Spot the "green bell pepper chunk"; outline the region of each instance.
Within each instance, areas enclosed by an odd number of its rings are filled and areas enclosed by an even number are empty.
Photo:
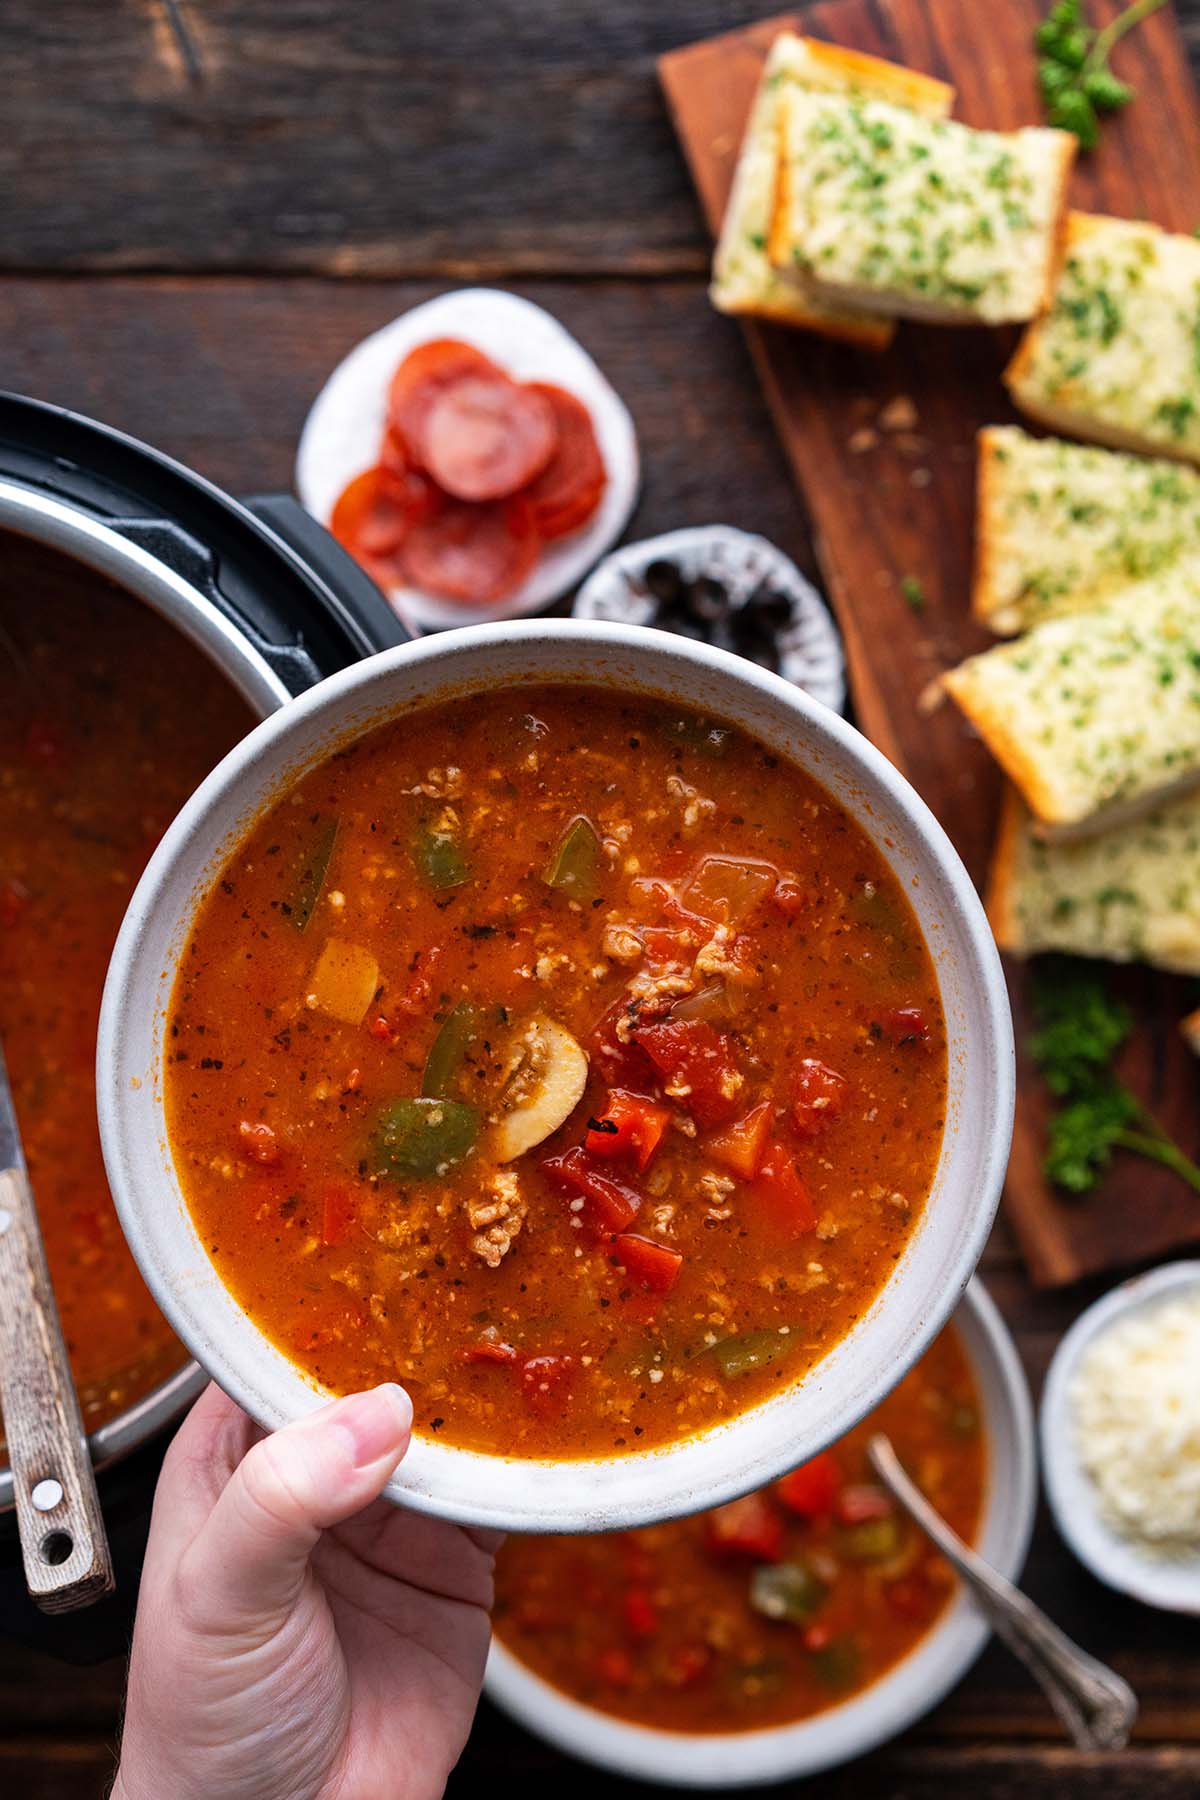
[[[480,1125],[479,1111],[468,1105],[440,1097],[403,1098],[383,1108],[371,1137],[373,1172],[401,1180],[429,1178],[460,1160],[471,1150],[478,1136]]]
[[[734,1379],[779,1360],[786,1354],[788,1340],[781,1338],[778,1330],[765,1329],[723,1339],[712,1347],[712,1353],[726,1379]]]
[[[851,1634],[845,1634],[832,1640],[828,1645],[812,1653],[812,1665],[821,1680],[830,1688],[843,1689],[851,1687],[861,1678],[861,1653],[856,1639]]]
[[[339,825],[338,819],[318,820],[313,838],[298,860],[295,868],[290,899],[285,905],[292,925],[301,932],[306,931],[323,890],[331,862]]]
[[[470,870],[458,841],[449,833],[422,825],[414,838],[411,849],[413,860],[418,872],[427,883],[436,890],[450,890],[467,882]]]
[[[464,1000],[458,1003],[446,1017],[429,1051],[422,1081],[422,1096],[428,1098],[443,1098],[449,1095],[478,1026],[478,1010],[472,1002]]]
[[[887,1562],[897,1555],[901,1547],[902,1533],[899,1521],[893,1517],[866,1521],[849,1528],[843,1537],[845,1552],[852,1560],[859,1562]]]
[[[543,873],[542,879],[550,888],[566,893],[570,898],[590,899],[596,889],[600,854],[599,838],[589,820],[578,815],[568,826]]]
[[[821,1606],[827,1594],[826,1585],[803,1563],[791,1562],[757,1567],[751,1577],[749,1598],[752,1609],[769,1619],[795,1624],[807,1623]]]

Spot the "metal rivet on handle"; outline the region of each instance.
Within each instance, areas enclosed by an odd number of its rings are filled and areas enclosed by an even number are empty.
[[[47,1478],[36,1483],[31,1492],[31,1503],[39,1512],[49,1512],[58,1506],[64,1498],[63,1486],[55,1479]]]

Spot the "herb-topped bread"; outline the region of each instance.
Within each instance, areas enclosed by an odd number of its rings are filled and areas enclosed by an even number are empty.
[[[1162,570],[1190,548],[1200,554],[1200,473],[1173,462],[1049,439],[1035,439],[1016,427],[988,427],[978,437],[976,547],[972,608],[977,617],[1000,635],[1014,635],[1050,618],[1093,607],[1132,582]]]
[[[1036,836],[1028,810],[1012,788],[1008,789],[989,880],[986,909],[999,947],[1022,956],[1052,950],[1122,962],[1138,960],[1183,973],[1200,973],[1200,794],[1190,794],[1154,809],[1133,823],[1071,843],[1047,843]]]
[[[1021,638],[973,657],[943,677],[943,684],[976,727],[1032,808],[1040,835],[1062,837],[1100,830],[1143,812],[1167,795],[1200,781],[1200,559],[1190,558],[1116,595],[1103,607],[1040,624]]]
[[[1025,335],[1004,377],[1016,405],[1049,427],[1115,446],[1200,462],[1200,359],[1196,353],[1200,323],[1200,243],[1193,237],[1166,233],[1154,225],[1074,212],[1068,216],[1065,253],[1051,308]]]
[[[990,323],[1030,319],[1048,302],[1054,281],[1066,184],[1078,143],[1070,133],[1034,127],[1008,134],[982,131],[868,97],[796,91],[785,93],[780,108],[780,166],[767,253],[777,270],[799,269],[828,299],[879,313],[953,323]]]
[[[883,60],[783,32],[772,43],[746,128],[714,261],[710,300],[720,312],[758,316],[813,330],[871,348],[884,348],[895,330],[891,324],[814,295],[804,281],[774,270],[767,256],[767,238],[774,206],[779,153],[779,115],[781,99],[791,91],[820,90],[874,94],[932,116],[945,116],[953,101],[952,87]]]

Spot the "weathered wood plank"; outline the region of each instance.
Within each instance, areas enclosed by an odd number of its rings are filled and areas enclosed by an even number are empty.
[[[921,703],[938,673],[992,641],[968,616],[974,501],[974,439],[979,426],[1013,417],[999,379],[1016,334],[902,326],[889,353],[873,357],[802,333],[749,324],[746,334],[782,439],[807,502],[821,561],[846,640],[855,705],[863,728],[912,781],[944,824],[977,882],[987,869],[1000,791],[999,770],[955,707]],[[1090,1204],[1062,1198],[1042,1178],[1045,1107],[1037,1078],[1024,1065],[1007,1204],[1035,1279],[1051,1284],[1142,1260],[1200,1237],[1200,1214],[1190,1191],[1172,1174],[1125,1157]],[[1032,36],[1041,0],[1013,0],[989,11],[985,30],[975,0],[821,0],[804,11],[805,26],[822,37],[925,70],[955,84],[957,117],[1011,129],[1038,119]],[[1072,187],[1072,203],[1157,220],[1175,230],[1191,229],[1200,182],[1200,112],[1173,20],[1159,12],[1122,45],[1118,65],[1143,98],[1107,127],[1100,149],[1081,163]],[[662,64],[662,80],[711,228],[719,225],[760,60],[782,22],[778,19],[673,53]],[[1195,1142],[1200,1076],[1175,1027],[1186,1007],[1182,984],[1137,972],[1125,978],[1145,1022],[1126,1058],[1146,1101],[1185,1144]],[[1017,966],[1009,974],[1021,1037],[1028,1021],[1027,972]],[[912,430],[887,429],[887,407],[902,397],[916,413]],[[926,599],[920,612],[905,604],[905,587],[915,579]],[[1097,0],[1090,13],[1099,22],[1115,14],[1118,0]]]

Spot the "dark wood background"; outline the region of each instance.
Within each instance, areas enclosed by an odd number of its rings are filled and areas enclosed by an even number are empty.
[[[707,307],[708,238],[655,83],[655,58],[672,47],[779,9],[745,0],[179,0],[193,52],[181,53],[160,0],[5,0],[0,156],[0,385],[73,406],[155,443],[237,493],[288,487],[297,432],[326,371],[359,336],[450,283],[498,280],[553,310],[596,356],[631,406],[642,441],[646,480],[633,535],[719,518],[767,534],[812,570],[807,528],[737,328]],[[992,1647],[952,1697],[906,1738],[809,1787],[824,1800],[1051,1800],[1191,1800],[1200,1793],[1200,1630],[1112,1596],[1079,1568],[1042,1517],[1028,1571],[1028,1587],[1085,1645],[1113,1662],[1137,1687],[1143,1708],[1135,1745],[1120,1756],[1075,1754],[1019,1668]],[[110,1775],[123,1676],[119,1659],[80,1671],[0,1642],[0,1792],[24,1800],[96,1800]],[[608,1791],[613,1779],[571,1765],[484,1707],[452,1791],[465,1800],[500,1780],[529,1793]],[[1001,1223],[983,1265],[988,1284],[1017,1335],[1035,1392],[1057,1339],[1096,1288],[1036,1295]],[[1179,0],[1193,66],[1200,66],[1200,0]],[[979,0],[979,31],[1004,0]]]

